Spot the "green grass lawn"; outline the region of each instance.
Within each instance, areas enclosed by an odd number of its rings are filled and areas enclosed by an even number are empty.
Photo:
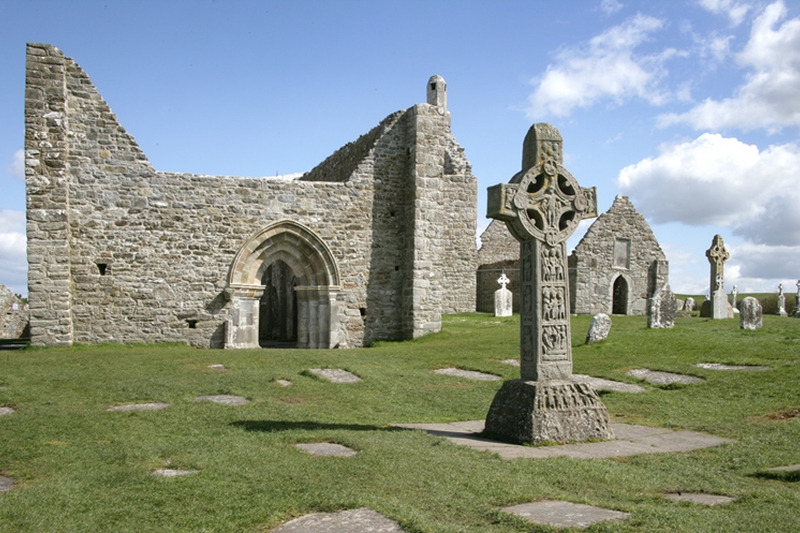
[[[266,532],[291,518],[311,512],[369,507],[399,522],[407,532],[510,532],[551,531],[498,511],[498,507],[544,499],[560,499],[633,513],[628,521],[600,523],[585,531],[647,531],[702,532],[800,531],[800,480],[796,474],[766,476],[766,468],[800,463],[800,419],[766,416],[800,406],[800,320],[765,315],[761,331],[740,331],[737,320],[678,319],[674,330],[648,330],[645,317],[614,317],[610,337],[598,344],[583,345],[590,316],[573,317],[574,372],[634,383],[624,372],[636,366],[695,375],[708,380],[699,385],[660,387],[644,383],[645,394],[601,393],[613,421],[699,431],[737,440],[732,444],[693,452],[595,460],[561,458],[507,460],[416,431],[391,428],[392,423],[464,421],[484,418],[500,382],[476,382],[432,373],[435,368],[454,366],[517,379],[519,370],[498,360],[518,357],[519,319],[477,314],[445,316],[443,332],[411,342],[385,343],[359,350],[200,350],[178,345],[110,345],[0,352],[0,406],[14,407],[17,413],[0,417],[0,474],[17,480],[15,490],[0,494],[0,532]],[[712,507],[669,501],[662,496],[666,491],[705,492],[736,497],[735,503]],[[291,445],[323,441],[340,443],[360,451],[354,458],[314,457]],[[308,368],[345,368],[365,380],[354,384],[333,384],[311,375]],[[194,396],[235,393],[252,401],[239,407],[193,402]],[[772,366],[770,371],[725,372],[695,368],[701,362]],[[160,411],[106,412],[113,405],[159,401],[173,405]],[[150,471],[164,467],[198,471],[175,479],[156,476]],[[276,379],[290,379],[295,385],[281,388]],[[207,368],[215,362],[225,364],[224,372]]]

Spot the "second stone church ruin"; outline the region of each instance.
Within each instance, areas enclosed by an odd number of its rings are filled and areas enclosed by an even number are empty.
[[[668,262],[645,218],[637,211],[627,197],[618,196],[608,211],[599,216],[592,224],[568,258],[570,294],[570,308],[574,314],[608,314],[641,315],[647,312],[647,300],[655,290],[668,282]],[[509,288],[514,294],[515,301],[519,300],[518,286],[519,274],[519,245],[505,229],[503,224],[493,221],[481,237],[482,246],[478,253],[477,288],[477,311],[492,312],[487,295],[497,290],[496,280],[502,269],[511,280]]]
[[[155,170],[130,134],[126,132],[83,70],[54,46],[30,43],[27,48],[25,115],[25,135],[29,292],[32,343],[39,345],[108,342],[182,342],[205,347],[248,348],[280,341],[308,348],[357,347],[378,339],[411,339],[441,329],[441,314],[475,310],[477,183],[465,154],[451,133],[444,80],[434,75],[426,85],[427,102],[393,113],[368,132],[301,176],[253,178],[183,174]]]

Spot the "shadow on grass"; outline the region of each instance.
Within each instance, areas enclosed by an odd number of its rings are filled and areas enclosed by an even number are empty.
[[[230,422],[232,426],[255,432],[277,432],[301,430],[313,431],[318,430],[336,430],[359,431],[403,431],[403,428],[391,427],[383,427],[370,425],[330,423],[325,423],[313,421],[283,421],[261,420],[243,420]]]
[[[800,482],[800,470],[791,470],[789,471],[774,471],[758,472],[752,475],[753,477],[778,481],[789,482]]]

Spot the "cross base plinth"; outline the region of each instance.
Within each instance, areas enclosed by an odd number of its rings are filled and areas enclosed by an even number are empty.
[[[540,382],[520,380],[506,381],[494,398],[486,419],[485,434],[490,437],[517,444],[529,443],[536,444],[547,442],[576,442],[590,440],[610,440],[615,438],[606,408],[595,391],[588,384],[571,381],[550,381]]]

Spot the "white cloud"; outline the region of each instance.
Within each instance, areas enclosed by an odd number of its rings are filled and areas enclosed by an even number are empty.
[[[800,167],[800,146],[796,144],[773,146],[761,151],[755,146],[716,134],[704,134],[693,141],[662,146],[660,156],[645,159],[621,170],[616,183],[622,193],[631,196],[640,210],[656,223],[680,222],[689,225],[710,225],[730,227],[734,233],[754,243],[769,245],[800,246]]]
[[[798,276],[798,271],[795,259],[800,255],[800,246],[769,246],[761,244],[746,243],[730,248],[731,257],[726,265],[726,285],[738,284],[741,292],[743,285],[750,286],[756,286],[765,291],[767,284],[773,285],[776,291],[778,282]],[[784,285],[786,291],[786,283]]]
[[[0,284],[5,285],[15,293],[27,295],[27,269],[26,246],[25,213],[21,211],[4,210],[0,209]]]
[[[637,55],[633,52],[648,40],[649,36],[663,27],[663,21],[649,16],[638,15],[594,37],[581,47],[562,50],[556,57],[557,62],[548,66],[544,75],[534,81],[536,89],[529,98],[528,117],[535,120],[545,115],[565,116],[575,108],[588,107],[606,98],[619,102],[634,97],[642,98],[654,104],[660,104],[665,96],[656,90],[656,83],[663,75],[662,65],[665,60],[676,53],[670,49],[655,55]]]
[[[659,117],[659,125],[664,126],[679,123],[685,123],[697,129],[713,130],[732,127],[747,130],[763,128],[773,133],[787,126],[800,126],[800,35],[800,18],[790,19],[775,27],[788,14],[783,2],[775,2],[767,7],[754,21],[749,41],[742,52],[737,56],[737,61],[751,71],[745,83],[737,89],[734,96],[721,100],[707,99],[686,113],[680,114],[666,114]]]
[[[7,173],[13,177],[24,181],[25,177],[24,149],[19,149],[13,154],[11,164],[6,168]]]
[[[601,0],[600,7],[601,11],[607,14],[613,14],[621,10],[624,6],[622,3],[616,0]]]
[[[743,22],[747,13],[752,7],[751,5],[733,0],[700,0],[699,3],[702,7],[715,14],[719,14],[727,16],[733,26],[738,26]]]

